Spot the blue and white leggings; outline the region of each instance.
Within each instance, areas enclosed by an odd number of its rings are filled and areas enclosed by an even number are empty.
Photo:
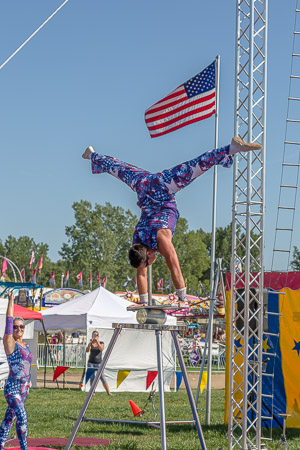
[[[16,431],[17,435],[20,445],[21,450],[27,450],[27,415],[26,410],[24,404],[28,394],[29,390],[29,385],[22,386],[21,392],[16,392],[15,386],[10,386],[10,384],[6,383],[4,394],[8,405],[5,415],[0,428],[0,450],[4,449],[5,443],[10,433],[13,422],[16,416]]]

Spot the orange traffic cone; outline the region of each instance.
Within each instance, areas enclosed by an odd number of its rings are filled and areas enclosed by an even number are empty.
[[[137,417],[143,414],[143,412],[131,399],[129,402],[134,416]]]

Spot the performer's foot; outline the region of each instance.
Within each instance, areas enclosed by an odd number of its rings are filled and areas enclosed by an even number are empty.
[[[262,147],[262,145],[255,143],[248,143],[244,142],[241,138],[237,137],[233,137],[231,143],[229,151],[229,155],[232,156],[236,154],[236,153],[252,151],[256,150],[260,150]]]
[[[91,159],[91,155],[95,152],[92,146],[88,146],[85,151],[82,155],[82,158],[85,159]]]

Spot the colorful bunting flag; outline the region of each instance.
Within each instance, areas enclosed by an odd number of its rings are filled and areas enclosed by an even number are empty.
[[[107,277],[104,277],[102,280],[101,285],[103,287],[107,286],[106,285],[107,279]]]
[[[38,268],[38,273],[41,273],[41,270],[43,266],[43,255],[41,255],[41,256]]]
[[[200,385],[200,392],[202,393],[207,383],[207,372],[203,372],[202,375]]]
[[[183,376],[181,371],[176,371],[176,391],[178,391],[180,387],[182,380]]]
[[[53,382],[63,373],[70,368],[68,367],[70,366],[57,366],[55,369],[53,376]]]
[[[147,375],[146,384],[146,391],[152,383],[156,377],[158,373],[157,371],[148,371]]]
[[[95,368],[93,368],[89,367],[86,372],[86,374],[85,381],[87,385],[88,382],[91,378],[95,372],[95,371],[99,369]]]
[[[88,281],[90,289],[92,289],[92,273],[89,273]]]
[[[171,291],[171,281],[170,278],[167,282],[167,284],[165,288],[167,290]]]
[[[100,286],[101,283],[100,282],[100,273],[97,273],[97,283],[99,288]]]
[[[132,371],[124,370],[119,370],[117,376],[117,388],[119,387],[121,383],[125,380],[130,373]]]

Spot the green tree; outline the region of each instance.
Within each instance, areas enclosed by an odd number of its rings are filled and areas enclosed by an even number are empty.
[[[189,231],[187,220],[179,217],[173,239],[173,243],[177,253],[181,267],[184,279],[187,281],[188,289],[198,291],[199,280],[204,281],[204,274],[207,270],[210,264],[206,246],[199,231]],[[154,283],[153,292],[157,292],[157,283],[162,277],[164,280],[164,286],[166,286],[167,280],[171,278],[170,274],[165,262],[164,258],[158,255],[156,263],[153,265],[152,274]]]
[[[215,251],[216,258],[222,258],[222,268],[227,271],[230,271],[230,265],[232,253],[232,224],[230,224],[225,227],[217,227],[216,232]],[[245,255],[246,239],[245,234],[241,232],[240,228],[237,228],[237,238],[240,244],[239,248],[237,250],[237,254],[242,260]],[[257,270],[257,266],[255,262],[259,255],[259,242],[257,245],[253,245],[251,253],[252,255],[251,266],[251,270],[253,271]],[[211,233],[206,233],[202,230],[200,230],[203,240],[207,247],[209,257],[211,253]],[[259,236],[251,231],[251,238],[253,242],[257,241]],[[206,277],[209,278],[209,273],[206,273]]]
[[[21,236],[18,238],[9,235],[5,241],[3,247],[3,251],[6,256],[17,265],[20,270],[25,269],[26,281],[30,281],[30,276],[34,268],[37,272],[37,283],[47,285],[47,279],[52,268],[53,264],[48,256],[49,247],[48,244],[42,243],[36,243],[34,239],[27,236]],[[35,264],[34,262],[30,271],[29,264],[32,248],[35,252]],[[38,267],[41,255],[43,255],[43,267],[41,273],[38,275]],[[7,276],[12,280],[14,280],[12,270],[8,264]]]
[[[298,246],[294,246],[293,249],[293,260],[291,262],[291,267],[296,271],[300,270],[300,250],[296,247]]]
[[[96,275],[99,271],[101,278],[107,277],[107,288],[112,291],[120,289],[125,281],[127,274],[132,278],[135,276],[135,270],[128,263],[128,250],[132,241],[132,232],[137,221],[137,218],[129,210],[125,211],[120,207],[116,207],[107,202],[104,206],[97,204],[92,208],[91,202],[85,201],[80,201],[73,204],[75,219],[74,225],[66,226],[66,235],[69,241],[63,244],[60,253],[66,269],[70,270],[70,285],[79,286],[75,276],[82,271],[83,277],[83,287],[88,289],[88,275],[92,272],[94,287],[96,280]]]

